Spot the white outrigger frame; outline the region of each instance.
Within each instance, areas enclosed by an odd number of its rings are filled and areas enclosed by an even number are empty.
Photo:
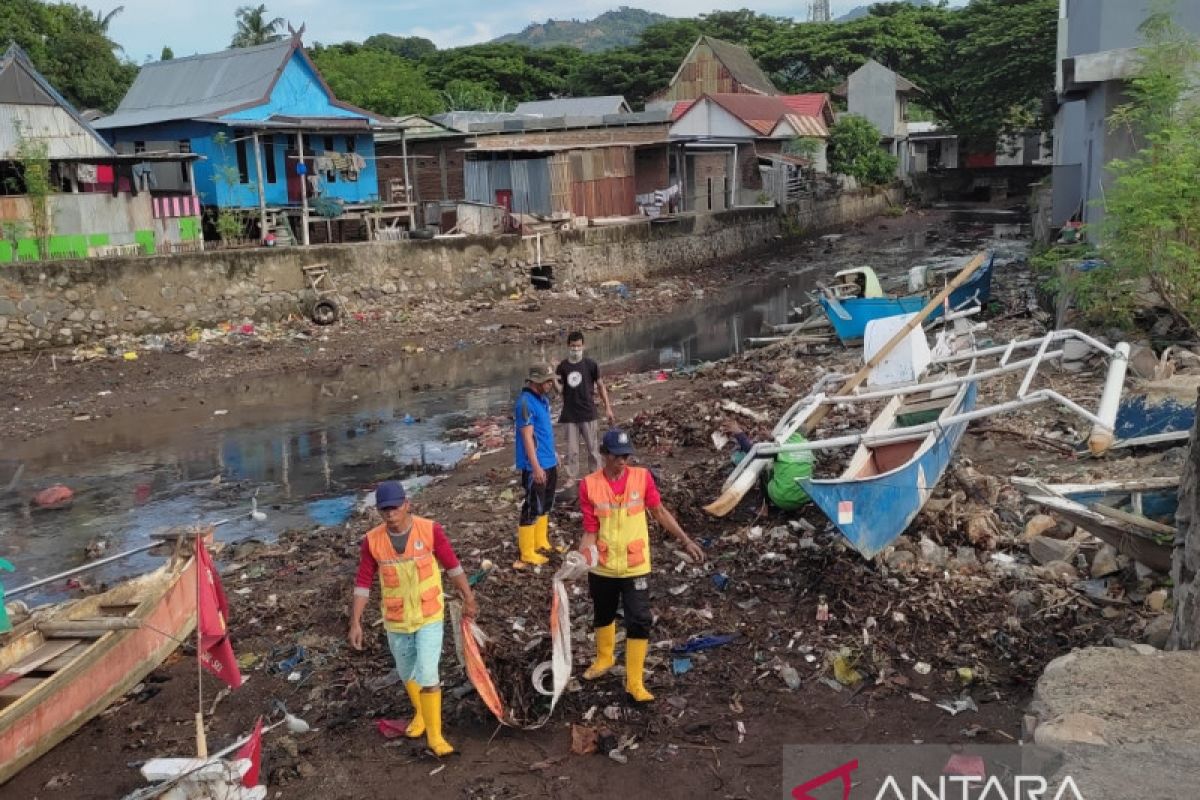
[[[925,382],[908,383],[865,392],[833,396],[828,393],[850,376],[829,373],[820,379],[807,396],[796,402],[773,428],[770,442],[755,443],[724,482],[722,495],[704,509],[717,517],[727,514],[754,484],[768,460],[778,454],[833,449],[864,444],[870,445],[911,440],[950,425],[1010,412],[1046,402],[1054,402],[1093,423],[1088,445],[1093,454],[1103,453],[1115,444],[1114,426],[1129,358],[1130,346],[1123,342],[1112,348],[1076,329],[1051,331],[1043,336],[937,358],[930,365],[946,365],[969,361],[1000,356],[999,367]],[[937,421],[875,434],[853,434],[800,443],[787,443],[788,439],[810,420],[824,406],[873,401],[904,394],[956,387],[965,382],[980,381],[1024,370],[1025,374],[1015,399],[957,414]],[[1062,349],[1050,350],[1050,345],[1075,339],[1102,353],[1111,360],[1098,407],[1094,413],[1059,392],[1049,389],[1029,390],[1041,364],[1063,358]],[[1014,352],[1034,348],[1038,351],[1031,357],[1009,363]]]

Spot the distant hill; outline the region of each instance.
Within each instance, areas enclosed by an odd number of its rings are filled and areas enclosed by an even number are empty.
[[[569,20],[549,20],[544,23],[532,23],[519,33],[505,35],[492,40],[499,43],[508,42],[526,45],[535,48],[546,48],[563,45],[576,47],[586,52],[596,52],[634,44],[643,30],[654,24],[670,20],[667,16],[643,10],[621,6],[618,10],[606,12],[589,21]]]
[[[856,7],[834,20],[836,22],[842,22],[854,20],[868,15],[871,4]],[[933,0],[903,0],[911,5],[918,6],[926,6],[933,5]]]

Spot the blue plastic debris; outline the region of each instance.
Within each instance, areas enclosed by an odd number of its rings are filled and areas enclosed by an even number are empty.
[[[410,414],[406,413],[403,418],[402,422],[409,425],[414,424],[417,420]]]
[[[306,654],[304,646],[296,645],[290,656],[276,664],[275,671],[282,674],[286,675],[294,671],[305,659]]]
[[[712,581],[718,590],[719,591],[724,591],[727,587],[729,583],[729,577],[723,573],[716,573],[712,575]]]
[[[723,646],[733,641],[737,638],[737,634],[727,634],[725,635],[719,635],[694,638],[683,644],[672,648],[672,653],[694,653]]]
[[[683,657],[685,658],[675,658],[672,662],[672,670],[675,675],[682,675],[688,672],[692,669],[693,664],[690,658]]]
[[[356,507],[357,499],[354,494],[317,500],[307,503],[307,513],[312,520],[323,527],[333,527],[343,524],[351,515]]]

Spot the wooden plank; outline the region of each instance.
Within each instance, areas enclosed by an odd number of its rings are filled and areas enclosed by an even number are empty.
[[[5,707],[17,701],[23,696],[37,687],[45,679],[24,677],[14,682],[0,690],[0,708]]]
[[[1090,504],[1091,509],[1102,515],[1121,522],[1159,533],[1173,535],[1177,532],[1175,528],[1138,515],[1133,514],[1098,503]]]
[[[56,672],[65,668],[81,656],[92,644],[91,642],[82,642],[57,657],[45,663],[36,671],[43,672]]]
[[[8,668],[7,672],[19,672],[24,673],[32,671],[52,660],[60,656],[67,651],[82,643],[80,639],[62,639],[47,642]]]

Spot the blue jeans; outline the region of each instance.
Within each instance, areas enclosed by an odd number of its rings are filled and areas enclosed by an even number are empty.
[[[394,658],[399,676],[405,682],[414,681],[421,687],[436,687],[440,685],[440,681],[438,669],[442,647],[444,632],[443,620],[426,624],[412,633],[387,633],[389,648]]]

